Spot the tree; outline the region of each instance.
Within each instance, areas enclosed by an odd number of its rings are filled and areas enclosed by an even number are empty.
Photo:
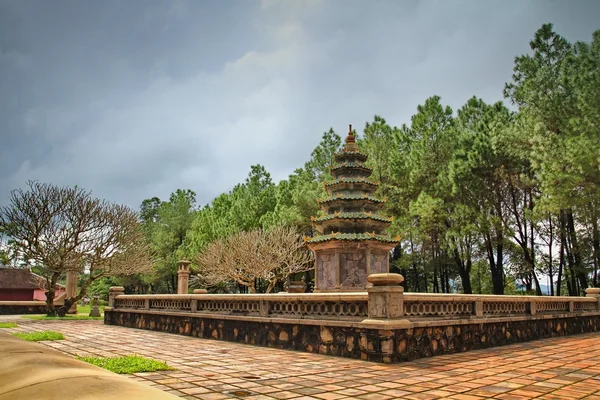
[[[581,228],[588,224],[597,224],[600,186],[600,173],[598,156],[600,147],[597,131],[599,99],[597,85],[600,80],[598,72],[600,65],[600,34],[596,32],[591,44],[578,43],[574,46],[554,31],[551,24],[544,24],[536,33],[530,45],[533,54],[520,56],[515,59],[513,80],[505,86],[505,96],[520,107],[519,113],[527,123],[526,129],[522,129],[520,140],[528,148],[533,170],[540,183],[540,198],[535,207],[542,214],[549,212],[559,216],[561,259],[564,251],[572,281],[567,281],[570,293],[577,294],[588,286],[588,272],[585,261],[586,230]]]
[[[71,306],[85,295],[88,288],[93,282],[101,278],[114,275],[126,275],[149,270],[151,265],[148,247],[142,227],[138,221],[138,214],[126,206],[115,204],[92,197],[91,193],[79,187],[61,187],[49,184],[28,181],[28,190],[18,189],[11,192],[9,205],[0,207],[0,225],[5,234],[12,240],[30,264],[34,266],[46,280],[48,289],[46,302],[48,315],[57,315],[54,304],[56,282],[71,270],[86,274],[77,296],[66,298],[63,306],[58,309],[58,315],[63,316]]]
[[[251,293],[257,293],[257,280],[264,280],[267,284],[266,292],[270,293],[278,283],[284,280],[291,275],[307,271],[313,269],[312,253],[308,251],[304,245],[301,235],[297,234],[293,228],[287,227],[277,227],[268,231],[259,229],[250,231],[244,231],[213,242],[198,256],[197,263],[201,271],[200,275],[207,285],[214,286],[227,281],[233,281],[248,288]]]
[[[158,288],[172,292],[176,292],[176,274],[178,260],[184,256],[182,248],[196,215],[196,193],[190,190],[178,189],[169,196],[169,201],[161,201],[156,197],[144,200],[141,205],[140,215],[148,239],[151,244],[155,260],[152,277],[138,277],[138,286],[142,286],[146,282]]]
[[[377,115],[375,115],[372,123],[366,123],[363,137],[358,143],[361,149],[368,154],[367,164],[373,168],[372,179],[380,182],[379,189],[384,196],[388,196],[391,175],[390,173],[391,165],[390,167],[391,154],[394,150],[394,137],[397,133],[398,128],[390,126],[385,119]]]
[[[342,144],[342,139],[331,127],[330,130],[323,133],[321,141],[311,154],[311,157],[309,161],[305,163],[305,170],[313,176],[318,181],[322,182],[332,177],[329,172],[329,168],[333,163],[334,155],[340,148]]]

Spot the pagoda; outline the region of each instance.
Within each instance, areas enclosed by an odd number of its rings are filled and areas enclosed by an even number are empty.
[[[371,274],[389,272],[389,251],[399,243],[399,237],[392,239],[385,230],[393,220],[378,214],[385,204],[385,200],[373,195],[379,184],[369,179],[373,169],[366,166],[367,155],[359,151],[355,136],[350,125],[349,133],[340,152],[334,155],[334,165],[329,169],[334,179],[324,183],[328,196],[318,201],[320,207],[325,215],[311,218],[312,224],[318,234],[312,237],[305,237],[306,246],[315,253],[315,292],[365,291],[367,287],[367,276]]]

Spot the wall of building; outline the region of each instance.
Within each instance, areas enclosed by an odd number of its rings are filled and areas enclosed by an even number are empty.
[[[34,289],[0,289],[0,301],[29,301],[33,300],[34,296]]]
[[[33,294],[33,300],[38,301],[46,301],[46,289],[36,289]],[[60,287],[56,289],[55,290],[55,299],[57,299],[65,294],[65,288]]]
[[[24,301],[0,301],[0,315],[10,315],[33,314],[46,314],[46,305],[44,302]]]

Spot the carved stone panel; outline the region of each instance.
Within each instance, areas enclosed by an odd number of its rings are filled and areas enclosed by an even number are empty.
[[[366,260],[364,252],[347,253],[340,253],[340,280],[342,289],[355,288],[365,288],[367,283],[366,278]]]
[[[389,273],[389,257],[388,253],[371,253],[370,268],[370,274],[383,273]]]
[[[322,253],[317,255],[317,268],[318,290],[331,290],[335,289],[336,285],[336,271],[335,254],[331,253]]]

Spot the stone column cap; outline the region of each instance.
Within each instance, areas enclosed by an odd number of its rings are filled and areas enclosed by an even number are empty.
[[[194,289],[193,292],[193,294],[206,294],[209,292],[205,289]]]
[[[109,292],[124,292],[125,290],[126,289],[122,286],[114,286],[109,288]]]
[[[395,286],[400,284],[404,281],[404,277],[400,274],[390,273],[379,273],[377,274],[372,274],[367,277],[367,281],[374,286]]]
[[[592,297],[599,296],[600,298],[600,288],[586,288],[585,291],[588,297]]]

